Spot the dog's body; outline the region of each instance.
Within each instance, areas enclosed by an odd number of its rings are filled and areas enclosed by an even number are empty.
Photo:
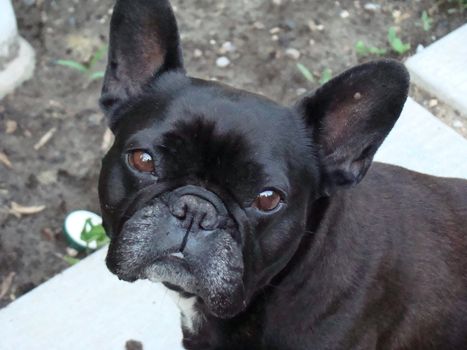
[[[462,349],[467,342],[467,181],[436,178],[377,163],[368,171],[374,154],[398,118],[407,95],[408,77],[404,67],[390,60],[365,64],[347,71],[299,101],[293,108],[285,108],[263,97],[214,83],[185,76],[176,24],[169,3],[164,0],[117,1],[112,20],[109,60],[101,102],[116,136],[115,144],[104,159],[99,187],[104,224],[112,239],[106,262],[110,270],[128,282],[141,278],[161,282],[177,293],[182,310],[183,343],[189,349]]]

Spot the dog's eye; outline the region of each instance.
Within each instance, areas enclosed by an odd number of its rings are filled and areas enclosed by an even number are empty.
[[[273,190],[267,190],[262,192],[258,195],[253,203],[253,207],[254,207],[260,210],[260,211],[267,212],[271,211],[277,208],[281,201],[281,195]]]
[[[146,152],[142,150],[136,150],[129,153],[128,158],[129,164],[135,169],[141,172],[146,173],[153,173],[155,170],[155,168],[152,156]]]

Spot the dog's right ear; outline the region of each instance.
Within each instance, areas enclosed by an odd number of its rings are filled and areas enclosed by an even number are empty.
[[[110,25],[110,41],[108,61],[100,102],[101,107],[109,118],[117,109],[130,98],[140,94],[146,85],[162,73],[171,70],[183,70],[183,61],[178,30],[175,16],[168,0],[117,0],[113,13]]]

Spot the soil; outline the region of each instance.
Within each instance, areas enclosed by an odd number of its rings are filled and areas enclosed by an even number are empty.
[[[95,53],[107,43],[112,0],[13,0],[20,32],[33,46],[38,54],[35,77],[0,102],[0,151],[11,161],[11,167],[0,161],[0,308],[69,266],[64,257],[73,252],[68,249],[61,233],[64,217],[73,209],[86,209],[99,212],[96,188],[101,158],[111,142],[105,120],[97,105],[101,80],[90,81],[87,75],[55,63],[58,58],[87,63]],[[401,60],[414,53],[418,45],[427,45],[465,23],[467,14],[456,10],[455,1],[412,1],[373,1],[373,9],[365,9],[365,1],[273,0],[173,0],[181,31],[187,69],[191,75],[222,81],[240,88],[261,93],[289,105],[304,91],[317,88],[322,71],[329,68],[335,73],[367,59],[356,55],[355,44],[359,39],[375,47],[388,48],[387,31],[390,26],[397,26],[400,38],[411,44],[411,50],[403,56],[388,54]],[[448,112],[447,123],[453,123],[466,136],[467,119]],[[12,202],[35,209],[35,214],[16,216],[11,213]],[[298,61],[315,74],[316,82],[307,81],[297,68]],[[420,18],[425,9],[433,22],[430,31],[423,30]],[[216,59],[225,55],[231,63],[223,68],[216,65]],[[430,103],[430,97],[417,92],[417,99]],[[93,67],[95,71],[104,70],[104,61]]]

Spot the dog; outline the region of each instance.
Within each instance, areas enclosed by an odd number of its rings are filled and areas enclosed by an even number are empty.
[[[285,107],[262,96],[214,82],[190,77],[185,73],[176,20],[168,0],[117,0],[111,20],[109,56],[100,102],[116,140],[104,159],[98,186],[104,226],[111,239],[106,261],[109,270],[125,281],[144,279],[162,283],[180,297],[183,346],[187,349],[253,349],[282,350],[321,349],[467,349],[467,180],[432,177],[390,165],[372,163],[373,156],[398,119],[408,94],[409,76],[403,65],[391,60],[374,61],[351,68],[299,100],[293,107]]]

